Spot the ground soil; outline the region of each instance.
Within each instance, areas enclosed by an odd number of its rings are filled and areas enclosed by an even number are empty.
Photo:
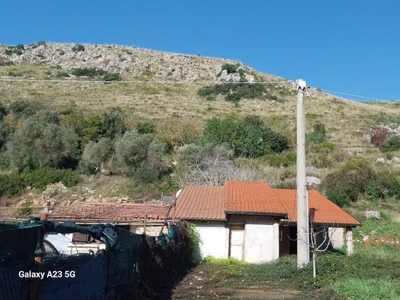
[[[302,291],[282,289],[278,288],[275,282],[266,283],[261,286],[249,286],[239,279],[235,282],[229,281],[214,280],[215,275],[220,267],[217,265],[199,265],[193,269],[175,286],[170,299],[229,299],[233,300],[240,299],[298,299],[297,297]]]

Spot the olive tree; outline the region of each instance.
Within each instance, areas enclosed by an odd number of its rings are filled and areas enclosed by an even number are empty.
[[[11,167],[20,171],[25,170],[32,170],[37,168],[46,166],[55,167],[75,167],[78,161],[79,154],[78,145],[78,136],[71,130],[56,124],[51,123],[47,123],[36,118],[31,118],[26,120],[22,127],[14,133],[7,144],[7,155],[9,159]]]
[[[140,134],[134,131],[124,133],[121,139],[117,140],[115,144],[115,152],[117,164],[125,175],[133,176],[142,181],[147,182],[151,182],[159,178],[166,169],[165,157],[166,149],[166,144],[159,141],[152,134]]]

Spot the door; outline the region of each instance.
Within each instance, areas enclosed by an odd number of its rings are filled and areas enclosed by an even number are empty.
[[[241,260],[243,259],[244,233],[244,228],[243,224],[238,226],[232,226],[230,229],[230,253],[229,257]]]

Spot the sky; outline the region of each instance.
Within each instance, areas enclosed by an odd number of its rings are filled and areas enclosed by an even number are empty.
[[[361,101],[388,100],[400,100],[400,0],[337,0],[333,1],[321,0],[294,1],[290,0],[250,0],[246,1],[232,0],[116,0],[112,1],[96,0],[73,0],[65,1],[43,0],[3,1],[0,11],[0,44],[12,45],[34,43],[40,41],[63,43],[102,44],[113,44],[140,47],[154,50],[238,60],[261,72],[293,80],[304,79],[309,86],[331,92],[341,92],[340,97]]]

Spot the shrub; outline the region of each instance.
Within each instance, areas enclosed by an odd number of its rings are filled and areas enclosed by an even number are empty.
[[[292,152],[286,152],[288,153],[274,154],[268,154],[263,157],[263,160],[267,161],[270,166],[279,167],[283,166],[284,167],[292,166],[296,164],[296,154]]]
[[[267,126],[264,123],[259,116],[246,116],[243,120],[234,115],[230,115],[221,120],[217,118],[210,119],[206,124],[201,141],[203,145],[208,143],[213,144],[220,144],[227,143],[234,152],[235,156],[258,157],[270,152],[280,153],[288,148],[288,140],[284,135],[274,132]]]
[[[228,74],[236,73],[238,71],[238,67],[241,65],[237,64],[232,64],[226,63],[222,65],[221,70],[221,71],[226,70]]]
[[[389,135],[389,132],[387,128],[383,127],[379,127],[372,132],[371,141],[371,142],[374,146],[378,147],[384,143],[387,139]]]
[[[11,103],[10,104],[8,108],[8,114],[12,114],[16,116],[18,118],[26,118],[35,115],[38,111],[42,109],[42,104],[36,102],[24,100],[18,100]]]
[[[40,190],[46,188],[47,184],[61,182],[66,186],[69,187],[76,185],[79,181],[79,175],[75,172],[69,169],[56,169],[48,167],[44,167],[28,172],[24,172],[20,175],[25,184],[36,188]]]
[[[103,78],[104,81],[121,81],[122,79],[121,75],[118,73],[108,73],[104,75]]]
[[[63,71],[59,71],[56,76],[58,78],[66,78],[71,76],[67,73]]]
[[[383,152],[390,152],[400,150],[400,136],[394,136],[383,142],[379,147],[379,149]]]
[[[21,194],[23,191],[24,186],[25,186],[23,181],[19,174],[15,173],[10,173],[12,174],[6,174],[0,175],[0,196],[12,197]]]
[[[332,190],[338,189],[347,195],[351,201],[356,201],[360,195],[363,195],[366,191],[368,185],[374,183],[377,177],[375,173],[367,161],[358,157],[354,157],[347,162],[341,169],[326,176],[322,183],[322,187],[326,190],[326,194],[332,193]]]
[[[143,134],[150,134],[154,133],[155,129],[155,124],[150,121],[146,121],[144,122],[139,122],[137,126],[137,129],[138,133]]]
[[[269,92],[265,84],[257,83],[246,83],[248,82],[235,83],[227,82],[229,83],[217,84],[211,86],[207,86],[203,87],[198,90],[198,95],[207,99],[213,99],[216,95],[221,95],[225,96],[225,100],[231,102],[238,103],[242,99],[251,99],[260,98],[266,100],[273,100],[281,102],[283,101],[277,97]]]
[[[313,125],[313,132],[307,135],[307,140],[312,143],[314,144],[318,144],[322,143],[326,141],[326,132],[325,125],[321,123],[318,123]]]
[[[78,52],[83,51],[81,52],[85,51],[85,47],[81,44],[76,44],[72,49],[73,52]]]
[[[29,216],[33,214],[34,210],[33,208],[33,204],[34,204],[32,200],[26,200],[20,207],[14,210],[12,214],[16,216]]]

